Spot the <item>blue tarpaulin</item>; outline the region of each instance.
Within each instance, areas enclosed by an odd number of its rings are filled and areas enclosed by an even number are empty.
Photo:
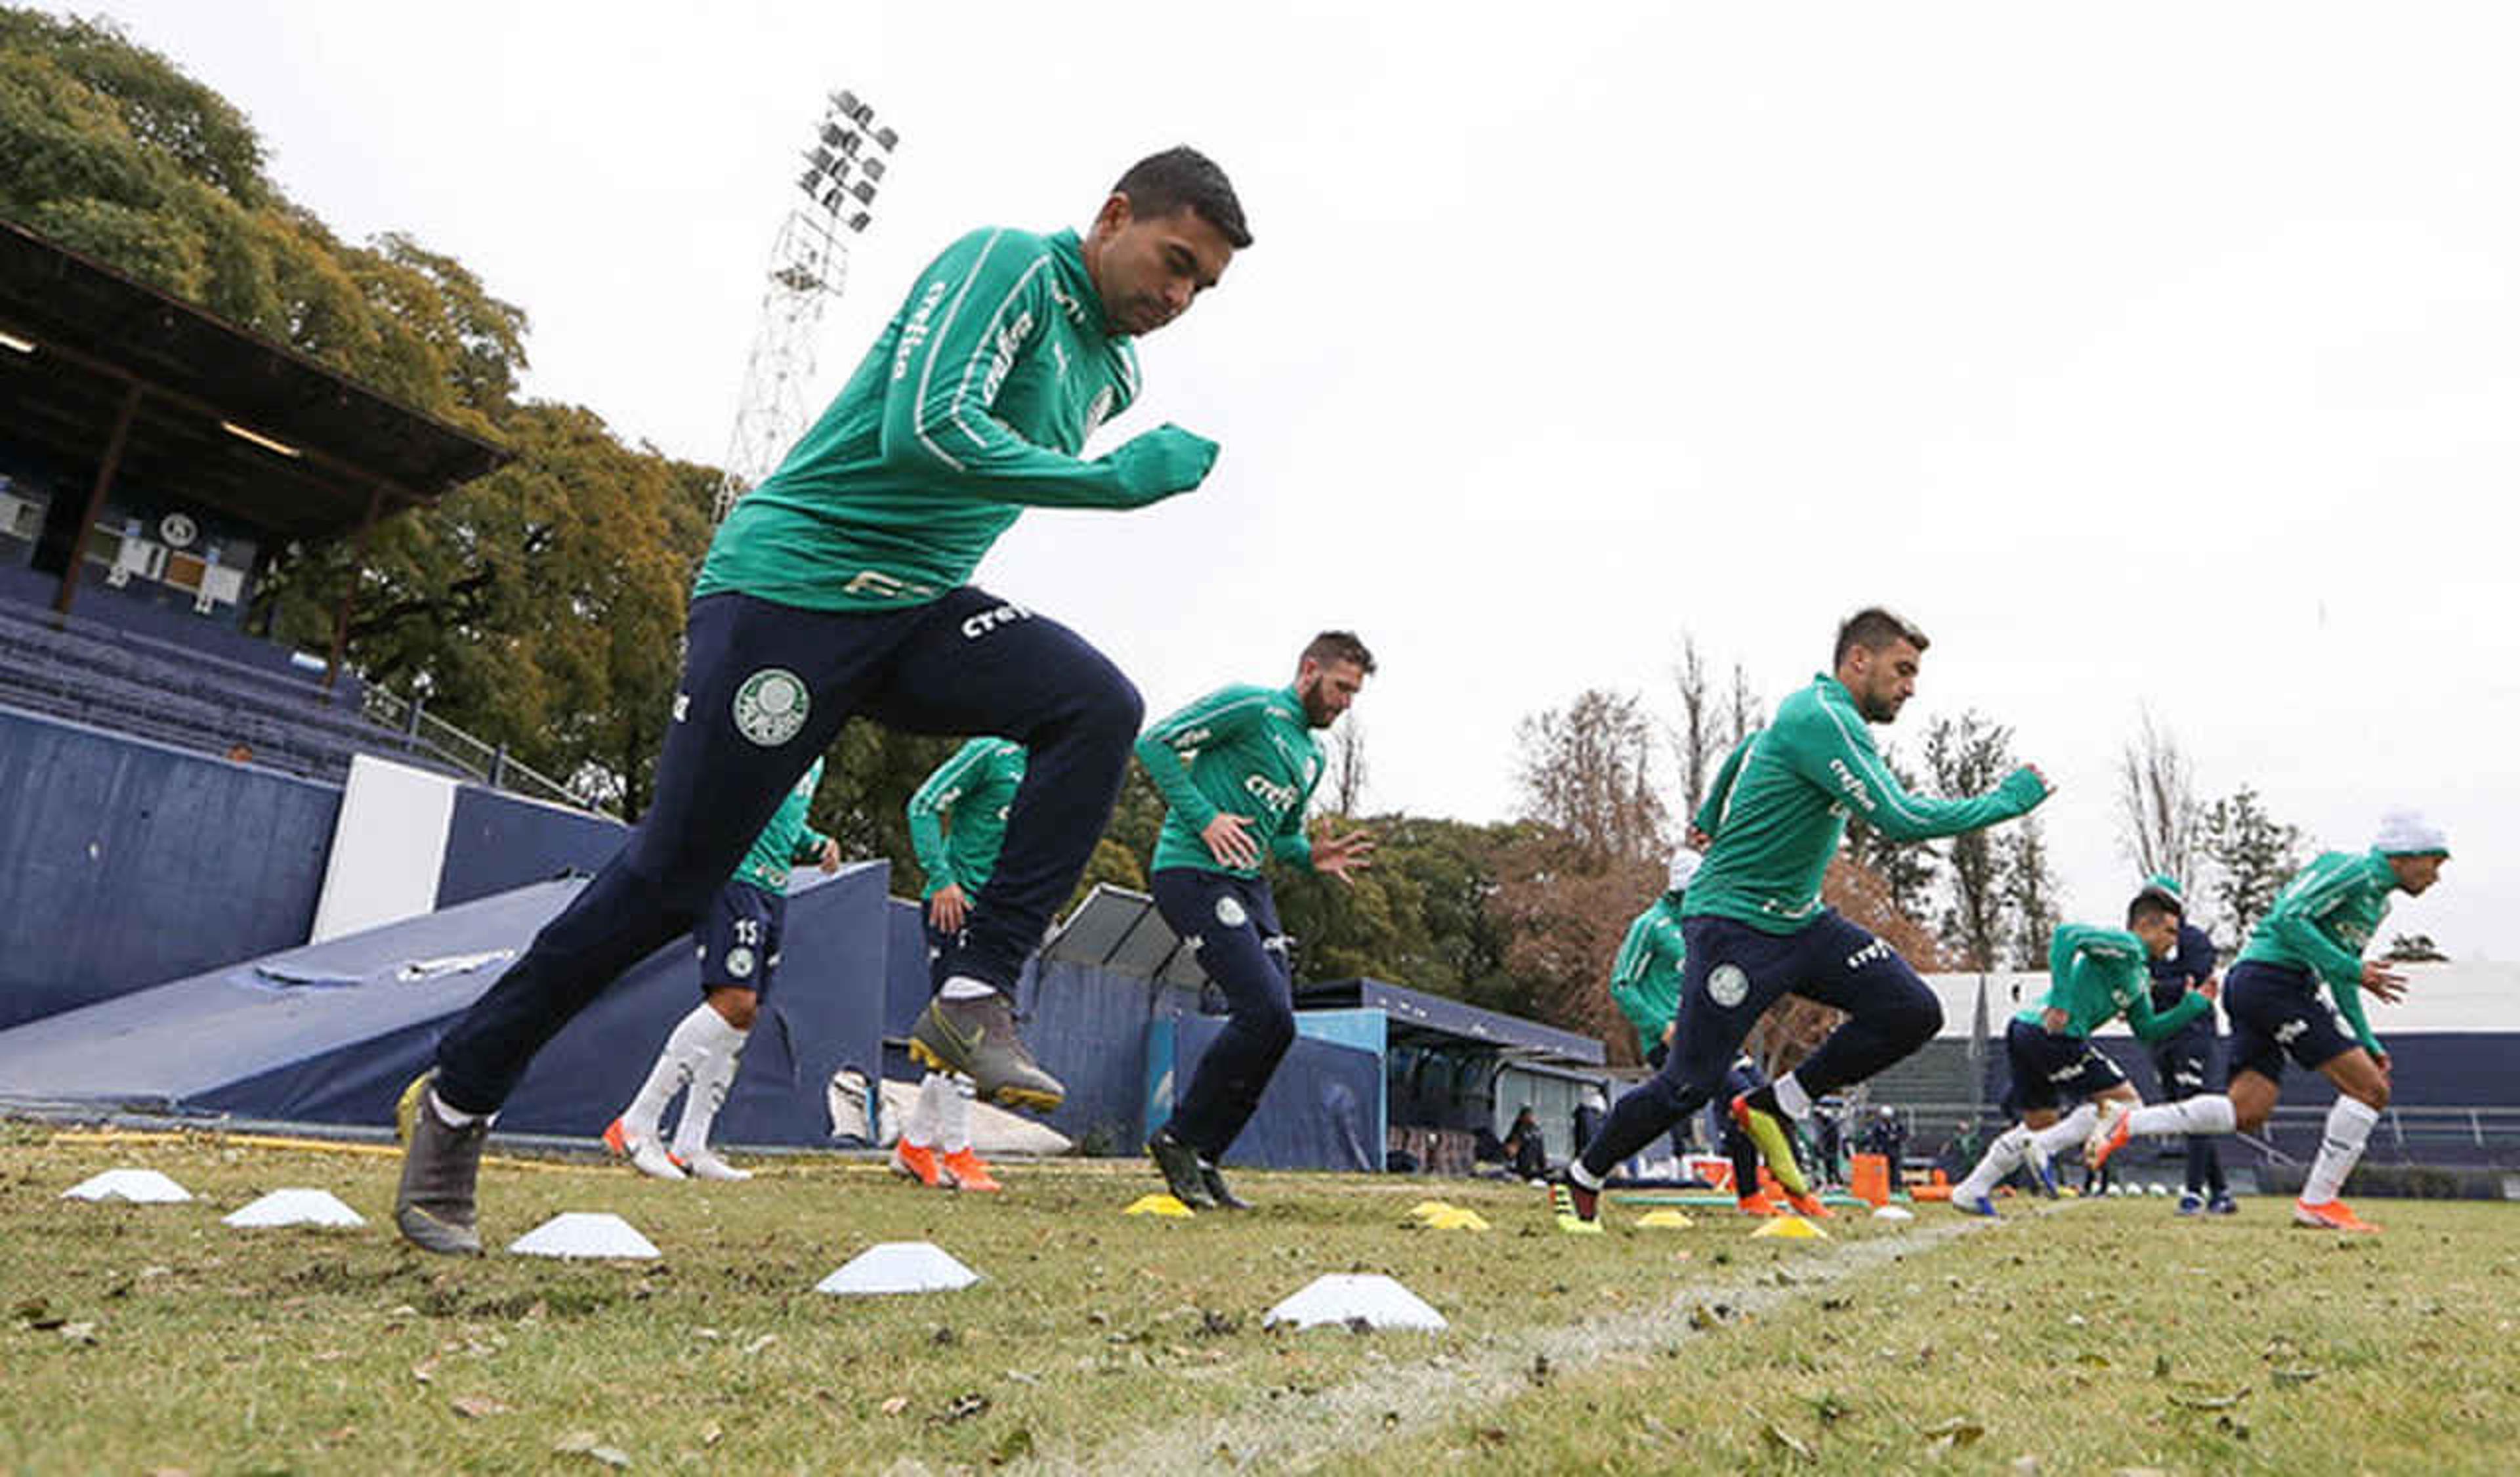
[[[362,933],[220,969],[0,1032],[0,1100],[118,1107],[322,1124],[384,1125],[402,1085],[423,1069],[443,1027],[485,990],[584,883],[572,880],[537,884]],[[804,872],[788,905],[781,971],[719,1122],[718,1137],[727,1143],[818,1144],[827,1141],[826,1083],[843,1063],[874,1071],[881,1053],[888,866],[875,861],[828,875]],[[589,1136],[598,1133],[636,1090],[666,1035],[699,997],[693,946],[686,937],[645,958],[558,1035],[537,1058],[499,1120],[505,1131]]]

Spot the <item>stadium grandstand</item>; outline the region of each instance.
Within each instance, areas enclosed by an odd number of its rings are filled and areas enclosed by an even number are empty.
[[[355,754],[376,753],[567,802],[572,796],[388,693],[372,693],[342,665],[355,582],[337,610],[332,649],[320,655],[289,649],[248,631],[258,582],[287,544],[349,540],[362,551],[379,524],[503,465],[507,452],[13,223],[0,222],[0,705],[321,779],[342,780]]]
[[[618,825],[562,789],[392,694],[368,688],[343,660],[356,580],[336,607],[329,651],[299,652],[254,633],[247,616],[277,556],[292,544],[346,543],[361,561],[377,527],[506,463],[505,450],[11,222],[0,222],[0,1027],[308,940],[342,828],[373,812],[344,803],[359,764],[379,759],[465,791],[470,815],[532,866],[584,865],[617,844]],[[454,836],[423,906],[531,879],[463,862]]]

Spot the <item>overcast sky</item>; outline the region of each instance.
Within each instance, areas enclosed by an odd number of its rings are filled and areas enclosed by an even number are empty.
[[[1668,664],[1685,630],[1774,699],[1810,678],[1847,609],[1886,601],[1934,635],[1919,697],[1885,738],[1913,751],[1934,715],[1982,709],[2062,786],[2044,814],[2076,917],[2114,913],[2133,879],[2118,847],[2112,762],[2147,707],[2190,753],[2209,796],[2249,783],[2321,846],[2365,846],[2384,808],[2420,806],[2451,830],[2456,858],[2431,897],[2400,901],[2389,929],[2430,932],[2460,957],[2520,956],[2508,876],[2520,842],[2520,687],[2506,497],[2520,478],[2520,192],[2512,189],[2520,20],[2497,6],[1697,6],[795,4],[316,3],[312,0],[110,0],[112,16],[250,113],[285,189],[350,237],[398,229],[459,256],[531,315],[532,392],[597,408],[623,437],[712,463],[724,456],[770,245],[825,90],[853,86],[904,134],[896,168],[821,342],[827,396],[941,245],[972,225],[1081,226],[1133,158],[1187,140],[1233,173],[1258,238],[1209,298],[1142,346],[1149,390],[1099,445],[1170,418],[1224,442],[1202,491],[1139,514],[1030,514],[982,567],[982,582],[1079,627],[1133,673],[1158,712],[1228,680],[1280,680],[1314,628],[1353,625],[1383,662],[1362,701],[1374,806],[1483,819],[1509,812],[1515,720],[1598,684],[1669,698]]]

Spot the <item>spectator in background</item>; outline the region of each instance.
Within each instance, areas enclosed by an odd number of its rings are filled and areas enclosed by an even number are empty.
[[[1521,1107],[1503,1143],[1505,1158],[1517,1177],[1529,1180],[1545,1178],[1548,1173],[1548,1163],[1544,1137],[1532,1107],[1526,1104]]]
[[[1885,1103],[1879,1107],[1873,1121],[1865,1130],[1860,1146],[1863,1152],[1880,1155],[1888,1161],[1894,1181],[1904,1156],[1908,1131],[1894,1107]]]
[[[1955,1182],[1963,1177],[1984,1152],[1984,1139],[1973,1120],[1955,1123],[1953,1134],[1937,1156],[1937,1163],[1949,1180]]]

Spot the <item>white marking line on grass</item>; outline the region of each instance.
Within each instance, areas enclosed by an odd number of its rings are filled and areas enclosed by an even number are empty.
[[[1704,1336],[1689,1325],[1689,1310],[1720,1301],[1737,1312],[1763,1315],[1861,1273],[2000,1223],[1967,1220],[1848,1243],[1832,1254],[1745,1267],[1727,1278],[1678,1285],[1670,1302],[1652,1311],[1616,1315],[1581,1323],[1508,1332],[1446,1367],[1397,1366],[1310,1396],[1258,1401],[1226,1416],[1161,1429],[1084,1457],[1047,1455],[1017,1470],[1136,1472],[1203,1469],[1220,1461],[1220,1448],[1230,1451],[1235,1466],[1269,1470],[1309,1465],[1424,1431],[1470,1408],[1502,1405],[1528,1390],[1533,1357],[1545,1354],[1553,1366],[1574,1371],[1610,1362],[1640,1366],[1661,1350]],[[1783,1286],[1771,1281],[1776,1267],[1788,1267],[1796,1280]]]

